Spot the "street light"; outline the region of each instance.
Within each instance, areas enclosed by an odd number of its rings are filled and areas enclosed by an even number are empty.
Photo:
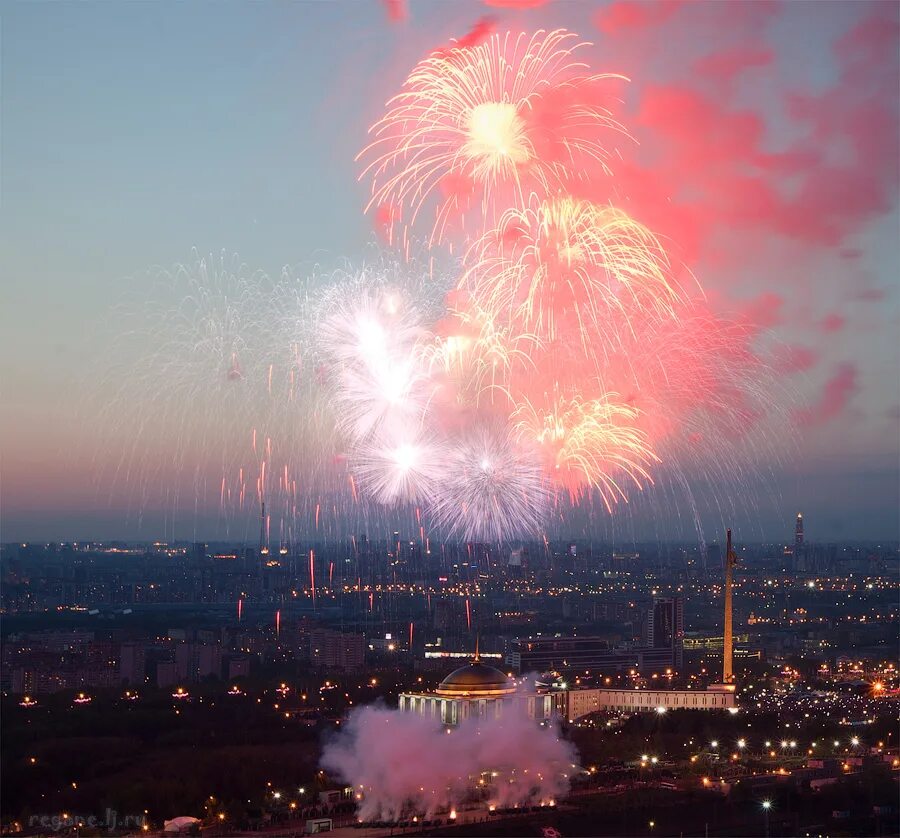
[[[769,824],[769,813],[772,805],[771,800],[763,800],[761,804],[764,813],[765,831],[765,838],[769,838],[770,833]]]

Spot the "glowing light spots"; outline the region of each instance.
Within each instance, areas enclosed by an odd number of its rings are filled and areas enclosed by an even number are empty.
[[[491,177],[508,176],[514,166],[523,164],[532,157],[532,151],[527,140],[525,124],[517,112],[516,106],[510,103],[484,102],[472,109],[467,118],[467,136],[461,153],[471,162],[476,176],[483,179]]]

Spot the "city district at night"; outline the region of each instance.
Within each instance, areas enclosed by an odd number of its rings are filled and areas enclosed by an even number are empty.
[[[900,838],[900,2],[889,0],[257,0],[110,3],[106,0],[6,1],[0,12],[0,195],[0,836],[104,838]]]
[[[708,545],[706,555],[689,546],[640,547],[623,554],[581,542],[530,545],[513,556],[500,550],[432,545],[430,556],[415,542],[370,543],[363,549],[313,548],[313,562],[290,547],[239,550],[199,543],[3,545],[3,827],[9,834],[44,834],[44,811],[60,831],[102,821],[96,832],[159,834],[179,818],[204,833],[289,835],[326,828],[340,834],[520,835],[551,827],[566,835],[759,835],[768,820],[769,834],[889,834],[896,819],[898,752],[897,549],[807,544],[801,537],[782,545]]]

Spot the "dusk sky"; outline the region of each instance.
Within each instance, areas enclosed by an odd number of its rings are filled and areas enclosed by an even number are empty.
[[[122,487],[122,448],[134,429],[135,408],[153,422],[159,394],[138,389],[120,423],[108,415],[117,387],[108,378],[123,323],[117,311],[145,293],[151,266],[193,261],[192,253],[238,253],[245,264],[278,277],[283,267],[359,259],[377,238],[356,158],[374,121],[419,58],[482,25],[503,32],[565,27],[593,44],[584,54],[595,70],[626,75],[621,116],[633,139],[633,163],[622,168],[620,194],[632,212],[665,239],[671,256],[699,279],[713,308],[758,326],[757,346],[776,374],[783,419],[772,452],[759,454],[756,496],[739,522],[745,540],[789,539],[795,513],[803,511],[810,541],[900,537],[900,238],[898,234],[898,13],[896,3],[600,4],[593,2],[526,3],[410,0],[407,8],[375,1],[209,4],[7,3],[2,13],[2,283],[0,375],[0,541],[226,536],[216,523],[217,489],[198,501],[181,487],[178,528],[156,493],[139,500]],[[690,535],[677,521],[694,513],[667,508],[649,528],[652,505],[618,530],[620,537],[642,540]],[[701,498],[740,492],[734,486],[711,485]],[[715,530],[723,521],[702,507],[696,515]],[[175,486],[183,477],[174,465],[161,471]],[[162,447],[149,456],[174,460]]]

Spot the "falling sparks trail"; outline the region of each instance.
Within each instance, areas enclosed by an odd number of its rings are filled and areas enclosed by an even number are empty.
[[[614,516],[642,493],[688,492],[697,480],[719,481],[742,474],[737,449],[748,463],[765,451],[780,415],[767,369],[754,347],[761,330],[744,319],[730,321],[711,309],[697,280],[672,259],[631,198],[624,205],[616,168],[627,164],[632,141],[612,113],[624,77],[589,69],[585,42],[566,31],[496,32],[496,21],[417,62],[373,126],[358,159],[370,192],[369,207],[389,244],[361,264],[297,278],[286,268],[279,279],[246,270],[236,257],[203,257],[164,274],[184,299],[173,311],[149,304],[148,328],[158,348],[124,379],[159,392],[160,413],[184,428],[207,421],[198,433],[165,437],[174,462],[193,466],[196,486],[204,479],[219,520],[232,534],[253,515],[253,488],[261,513],[260,549],[270,546],[273,526],[283,548],[311,531],[324,540],[392,520],[404,522],[389,549],[397,558],[406,540],[430,554],[430,536],[476,544],[510,545],[530,539],[548,540],[548,531],[594,515]],[[135,436],[135,475],[158,447]],[[314,556],[310,550],[310,598],[317,604]],[[205,477],[199,462],[206,457],[216,465]],[[334,590],[334,565],[328,564],[328,590]]]

